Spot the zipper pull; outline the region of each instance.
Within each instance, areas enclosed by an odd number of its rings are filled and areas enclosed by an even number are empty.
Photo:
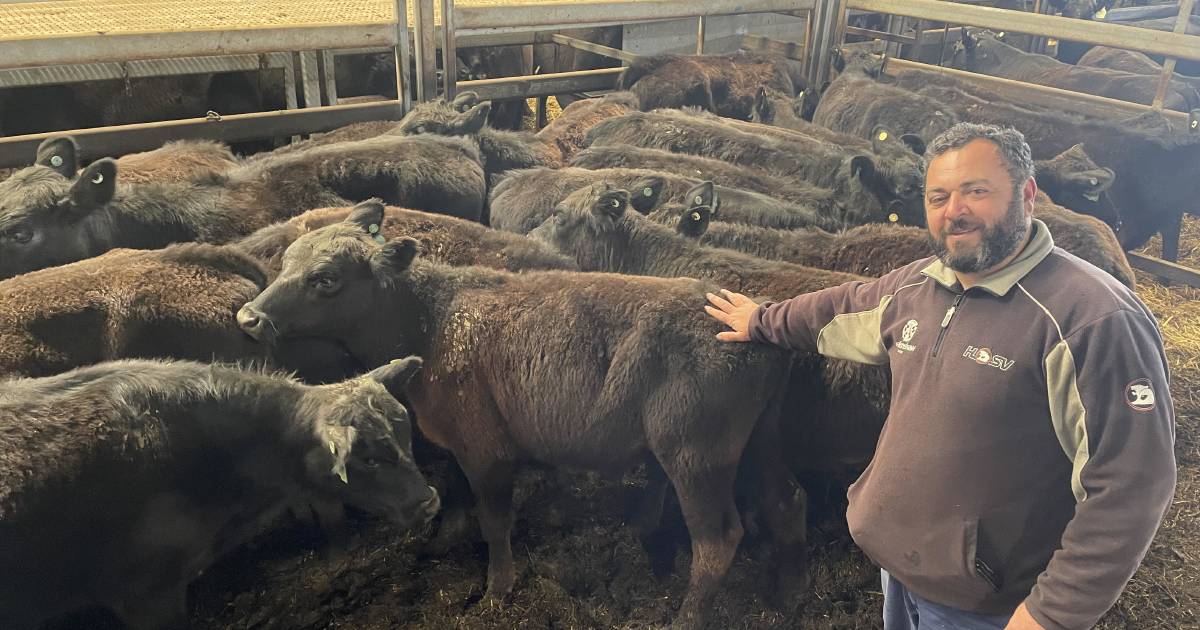
[[[966,293],[959,293],[956,297],[952,304],[946,312],[941,324],[941,328],[947,328],[958,306],[962,301]]]
[[[946,312],[944,317],[941,323],[941,328],[946,328],[949,324],[954,313],[956,309],[956,306],[951,306]]]

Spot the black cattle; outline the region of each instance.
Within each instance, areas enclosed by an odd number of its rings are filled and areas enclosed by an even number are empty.
[[[814,139],[784,139],[766,134],[748,132],[710,116],[701,116],[673,110],[658,110],[648,113],[640,112],[609,119],[595,126],[589,134],[590,144],[596,146],[620,144],[686,153],[719,159],[768,172],[778,176],[834,190],[845,206],[863,217],[854,223],[887,222],[888,215],[895,214],[915,219],[923,215],[922,182],[920,157],[911,151],[899,151],[882,156],[843,147]]]
[[[617,473],[640,461],[675,486],[692,541],[693,559],[690,586],[675,623],[678,628],[698,628],[743,535],[732,491],[742,452],[757,424],[773,421],[789,361],[784,353],[767,347],[722,345],[698,308],[708,286],[692,279],[667,280],[564,272],[507,273],[478,267],[450,267],[418,259],[416,241],[405,238],[379,246],[368,230],[382,220],[378,207],[362,207],[343,222],[305,234],[288,247],[281,276],[238,314],[247,332],[264,339],[319,333],[340,340],[367,366],[386,362],[386,349],[406,349],[424,356],[426,368],[406,392],[423,434],[452,452],[471,483],[489,553],[487,598],[502,599],[513,590],[516,574],[510,543],[514,469],[524,460]],[[649,505],[647,523],[658,519]],[[625,199],[611,197],[623,211]]]
[[[1120,222],[1110,222],[1126,251],[1141,246],[1156,232],[1163,234],[1163,257],[1173,260],[1177,257],[1179,232],[1183,214],[1200,208],[1200,135],[1174,128],[1170,121],[1153,112],[1123,121],[1107,121],[1042,110],[1035,111],[993,99],[981,99],[956,86],[958,81],[927,72],[906,71],[897,76],[897,84],[935,98],[954,108],[962,120],[1011,126],[1023,132],[1037,159],[1050,159],[1080,144],[1094,163],[1115,173],[1116,179],[1107,192],[1120,215]]]
[[[718,115],[745,120],[750,119],[758,90],[764,88],[785,97],[791,97],[804,88],[797,62],[781,57],[737,52],[723,55],[651,55],[639,57],[624,70],[618,81],[618,89],[631,91],[638,97],[641,107],[647,111],[660,108],[698,107]]]
[[[389,202],[474,219],[480,218],[487,191],[476,148],[464,140],[425,135],[416,137],[386,136],[365,141],[324,146],[264,159],[239,167],[207,182],[178,182],[126,186],[117,183],[118,167],[112,159],[98,160],[78,175],[71,142],[64,138],[47,140],[39,147],[37,163],[0,182],[0,278],[90,257],[116,247],[147,249],[182,241],[223,242],[311,208],[335,206],[376,196]]]
[[[1049,56],[1025,52],[1004,42],[1001,37],[988,31],[964,29],[962,39],[950,64],[956,68],[1016,80],[1149,105],[1155,96],[1158,78],[1109,69],[1077,66],[1063,63]],[[1184,112],[1200,107],[1200,95],[1194,87],[1186,83],[1173,81],[1164,104],[1168,108]]]
[[[187,627],[186,591],[188,583],[222,554],[245,542],[294,502],[347,503],[388,516],[402,528],[425,523],[438,509],[438,495],[426,482],[412,459],[408,413],[394,398],[421,364],[412,358],[385,365],[364,378],[328,386],[306,386],[285,377],[230,367],[186,362],[121,361],[83,368],[53,377],[5,381],[0,388],[0,537],[0,626],[14,630],[32,629],[45,618],[97,603],[111,608],[131,629]]]

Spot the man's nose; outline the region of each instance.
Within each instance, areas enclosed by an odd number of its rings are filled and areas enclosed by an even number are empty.
[[[966,196],[957,191],[951,193],[944,208],[944,215],[950,219],[957,218],[970,213],[970,208],[967,202]]]

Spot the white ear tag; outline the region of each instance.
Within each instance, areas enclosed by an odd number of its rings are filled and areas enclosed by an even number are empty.
[[[620,206],[620,201],[617,199],[612,199],[610,203],[611,207],[616,208]]]
[[[642,190],[642,192],[643,196],[648,197],[652,196],[653,192],[653,188],[647,187]]]
[[[94,184],[101,184],[104,180],[104,175],[101,173],[96,173],[94,177],[90,180]]]
[[[63,162],[63,158],[59,155],[55,155],[50,158],[50,163],[53,167],[57,167],[62,166]]]
[[[697,222],[701,220],[701,214],[698,212],[692,212],[691,215],[692,220]]]
[[[697,205],[703,205],[704,201],[703,197],[699,195],[698,195],[696,196],[695,196],[693,201]]]

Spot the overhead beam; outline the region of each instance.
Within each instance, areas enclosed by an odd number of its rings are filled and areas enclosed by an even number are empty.
[[[612,0],[605,2],[549,2],[536,4],[463,6],[456,7],[457,25],[459,30],[473,31],[491,29],[548,30],[658,20],[737,14],[808,10],[814,7],[814,0],[707,0],[703,3],[692,0]]]
[[[1025,33],[1032,35],[1087,43],[1191,60],[1200,60],[1200,37],[1145,29],[1103,22],[1068,18],[934,0],[847,0],[851,8],[958,24]]]

